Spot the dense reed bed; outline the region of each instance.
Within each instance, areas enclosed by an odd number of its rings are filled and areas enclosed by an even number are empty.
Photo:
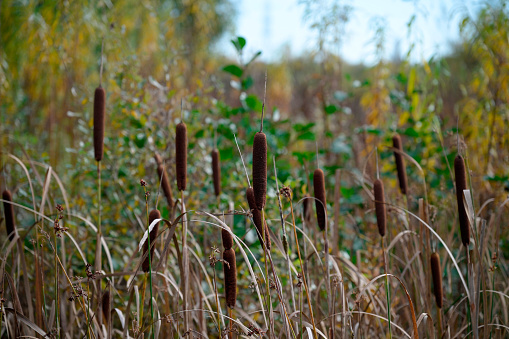
[[[263,131],[263,114],[260,128],[239,132],[238,155],[230,152],[236,145],[219,132],[219,143],[208,141],[192,116],[183,112],[169,125],[167,140],[161,140],[138,165],[144,176],[129,178],[137,193],[132,201],[123,197],[120,159],[110,159],[113,138],[107,136],[105,92],[100,86],[94,93],[92,144],[88,154],[99,170],[90,174],[97,195],[90,206],[81,202],[79,191],[67,188],[64,180],[49,166],[12,153],[3,153],[2,221],[6,230],[3,240],[1,268],[2,275],[0,332],[2,337],[115,338],[179,338],[183,337],[206,338],[423,338],[503,338],[509,336],[508,253],[501,240],[507,237],[506,199],[483,187],[468,174],[468,159],[449,151],[454,164],[443,188],[431,187],[426,170],[409,155],[414,146],[406,136],[383,130],[375,148],[370,150],[361,168],[341,166],[325,147],[321,168],[313,169],[314,152],[298,167],[279,166],[288,154],[280,154],[273,146],[278,136],[274,129]],[[313,149],[313,144],[304,140],[297,147]],[[259,125],[254,113],[250,117],[252,126]],[[124,206],[117,214],[112,211],[115,205]]]

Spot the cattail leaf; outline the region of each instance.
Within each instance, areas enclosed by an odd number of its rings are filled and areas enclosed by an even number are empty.
[[[161,217],[160,219],[156,219],[151,222],[147,231],[146,230],[139,244],[138,248],[138,252],[140,252],[142,249],[144,244],[147,240],[149,232],[151,232],[156,225],[158,225],[159,222],[163,220]]]
[[[121,324],[122,328],[125,328],[125,318],[123,313],[120,309],[116,308],[114,308],[114,310],[117,314]]]

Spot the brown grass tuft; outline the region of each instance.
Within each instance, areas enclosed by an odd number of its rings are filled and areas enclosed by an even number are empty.
[[[179,191],[183,191],[186,189],[187,175],[187,128],[185,123],[181,122],[176,127],[176,167],[177,183]]]
[[[155,159],[157,164],[157,170],[159,177],[161,181],[161,186],[164,194],[167,200],[168,205],[171,209],[173,206],[173,196],[171,187],[166,170],[165,172],[163,161],[159,154],[156,153],[154,156]]]
[[[376,179],[374,184],[375,209],[376,215],[378,228],[380,236],[384,237],[386,233],[386,210],[384,192],[384,188],[383,183],[380,179]]]
[[[324,174],[321,169],[315,169],[314,173],[313,178],[315,201],[316,213],[317,217],[318,225],[321,231],[325,230],[326,226],[326,198],[325,183]]]
[[[456,190],[457,202],[460,225],[461,236],[463,245],[468,247],[470,240],[470,233],[468,217],[465,207],[464,203],[463,190],[467,189],[467,183],[466,170],[464,160],[461,155],[457,155],[454,161],[455,176],[456,184]]]
[[[103,158],[104,142],[105,120],[105,92],[103,88],[99,86],[95,91],[94,98],[94,117],[93,124],[94,122],[93,130],[94,152],[96,161],[101,161]]]
[[[6,225],[6,231],[10,241],[12,241],[15,235],[15,230],[16,226],[15,224],[14,209],[12,204],[7,202],[3,202],[4,208],[4,213]],[[10,191],[8,190],[4,190],[2,196],[3,200],[7,201],[12,202],[12,196]]]
[[[227,263],[223,263],[224,274],[225,284],[225,289],[226,303],[229,308],[234,308],[236,303],[237,287],[237,278],[236,259],[234,250],[232,248],[226,249],[223,253],[223,260]]]
[[[215,148],[212,152],[212,167],[213,175],[214,191],[216,196],[219,196],[221,192],[221,177],[220,162],[220,158],[219,151]]]
[[[267,184],[267,146],[266,135],[262,132],[257,132],[255,135],[253,145],[253,163],[252,167],[253,181],[253,188],[255,196],[256,202],[256,206],[260,211],[264,208],[266,200]]]
[[[158,233],[159,223],[157,223],[153,228],[149,235],[150,239],[151,250],[150,251],[150,258],[152,261],[153,257],[154,249],[155,249],[154,242],[156,240]],[[161,214],[158,210],[154,209],[149,214],[149,225],[155,220],[161,218]],[[143,262],[142,267],[142,268],[145,273],[149,272],[150,268],[149,256],[147,256]],[[143,257],[147,252],[149,243],[148,238],[143,245]]]
[[[436,302],[437,307],[441,309],[443,306],[443,297],[442,278],[442,274],[439,255],[435,252],[431,254],[431,266],[434,291]]]
[[[397,134],[393,136],[393,147],[400,152],[395,151],[394,154],[396,165],[399,184],[400,189],[402,194],[406,195],[408,191],[407,175],[406,173],[405,162],[403,156],[401,152],[403,152],[402,145],[402,141],[400,136]]]

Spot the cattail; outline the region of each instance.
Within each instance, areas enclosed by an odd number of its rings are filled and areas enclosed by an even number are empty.
[[[253,181],[253,188],[255,196],[256,203],[256,207],[260,210],[264,208],[266,200],[267,184],[267,146],[266,135],[262,132],[257,132],[255,135],[253,145],[253,163],[252,167]]]
[[[470,233],[468,217],[464,204],[463,191],[467,189],[467,183],[466,170],[464,160],[461,155],[457,155],[454,161],[455,176],[456,184],[456,192],[461,234],[462,242],[464,246],[468,246],[470,241]]]
[[[443,300],[442,277],[442,273],[440,263],[440,259],[437,253],[435,252],[431,254],[431,266],[434,291],[437,306],[440,310],[443,306]]]
[[[14,206],[10,203],[8,202],[12,202],[12,196],[10,191],[8,190],[4,190],[2,196],[3,200],[9,201],[3,203],[4,207],[4,213],[6,225],[6,230],[10,241],[12,241],[15,235],[15,227],[14,210]]]
[[[326,226],[326,198],[325,183],[324,174],[321,169],[315,169],[313,178],[315,201],[316,213],[317,217],[318,225],[321,231],[325,230]]]
[[[384,188],[383,183],[380,179],[376,179],[374,183],[375,210],[376,214],[377,223],[380,236],[384,237],[386,233],[386,210],[384,192]]]
[[[167,200],[169,207],[172,208],[173,206],[173,196],[171,186],[166,172],[164,168],[163,161],[159,154],[156,153],[154,156],[155,159],[157,164],[157,170],[159,177],[161,181],[161,186],[164,194]]]
[[[231,249],[233,246],[233,238],[231,234],[228,230],[224,229],[221,230],[221,231],[223,246],[226,249],[224,250]]]
[[[220,195],[221,191],[221,177],[220,162],[220,158],[219,151],[215,148],[212,152],[212,166],[213,176],[214,190],[216,197]]]
[[[103,157],[103,151],[104,147],[103,143],[104,139],[105,121],[105,90],[100,86],[95,90],[94,99],[94,120],[93,135],[94,145],[95,161],[101,161]]]
[[[149,233],[151,250],[150,248],[150,258],[152,261],[155,247],[154,244],[158,234],[159,223],[157,223]],[[155,209],[149,213],[149,227],[155,219],[161,219],[161,215],[159,211]],[[149,272],[150,268],[150,263],[148,255],[143,262],[142,268],[145,273]],[[147,252],[149,244],[148,239],[143,245],[143,257]]]
[[[263,244],[263,240],[262,217],[261,211],[257,209],[255,197],[253,188],[249,187],[246,192],[246,195],[248,202],[252,215],[253,221],[255,225],[260,242]],[[271,246],[270,237],[266,223],[265,224],[265,236],[267,249],[270,250]]]
[[[402,141],[399,135],[397,134],[393,136],[393,146],[396,151],[394,151],[395,160],[396,164],[398,178],[400,189],[402,194],[406,195],[408,191],[408,187],[407,178],[404,159],[402,153]]]
[[[225,261],[223,264],[224,271],[225,287],[226,303],[229,308],[234,308],[236,303],[237,285],[237,278],[236,259],[234,250],[232,248],[226,249],[223,253],[223,260]]]
[[[303,197],[305,198],[302,200],[303,207],[302,205],[303,211],[303,216],[305,220],[308,220],[309,218],[309,214],[311,210],[311,202],[312,202],[309,194],[307,194]]]
[[[177,183],[179,191],[183,191],[186,189],[187,175],[187,128],[185,123],[182,122],[177,125],[176,130],[176,167]]]
[[[110,294],[109,290],[106,290],[102,298],[102,312],[104,317],[104,321],[106,326],[110,323],[111,315],[111,301]]]

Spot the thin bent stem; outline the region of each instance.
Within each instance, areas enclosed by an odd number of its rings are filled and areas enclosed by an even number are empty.
[[[149,195],[145,194],[146,206],[146,216],[148,228],[147,227],[148,237],[147,236],[148,244],[148,250],[149,270],[148,275],[149,281],[150,299],[151,321],[151,338],[154,339],[155,337],[154,324],[154,320],[153,297],[152,277],[151,270],[152,272],[151,258],[151,245],[152,247],[150,236],[150,230],[148,207],[148,196]],[[146,194],[146,189],[144,186],[144,188]]]

